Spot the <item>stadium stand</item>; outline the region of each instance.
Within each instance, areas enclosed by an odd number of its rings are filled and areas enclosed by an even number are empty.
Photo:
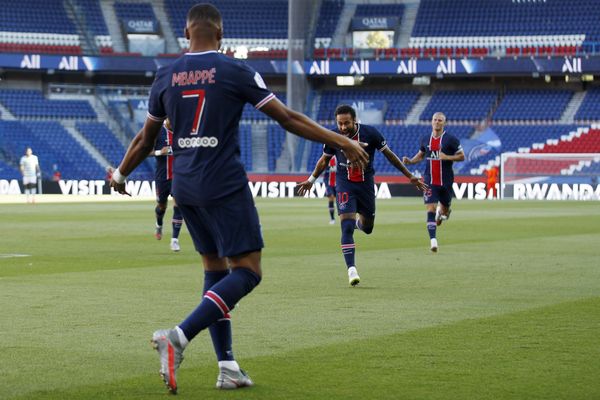
[[[3,0],[2,5],[2,12],[0,12],[0,52],[27,52],[73,54],[81,54],[80,39],[75,25],[69,17],[61,0]]]
[[[28,146],[32,147],[39,158],[43,176],[47,179],[51,179],[54,164],[58,165],[64,179],[103,179],[105,175],[104,167],[95,160],[89,154],[65,129],[61,124],[55,121],[0,121],[0,131],[4,139],[4,148],[12,165],[18,165],[18,161],[24,152],[24,149]]]
[[[276,163],[282,152],[283,145],[285,137],[285,131],[278,125],[269,125],[267,133],[268,159],[268,167],[269,171],[274,172],[276,169]]]
[[[21,178],[21,174],[19,170],[13,166],[9,164],[8,164],[2,160],[0,160],[0,175],[3,179],[10,180],[15,179],[19,179]]]
[[[577,129],[579,130],[574,130],[565,135],[561,135],[559,140],[554,139],[548,140],[540,146],[536,146],[529,152],[534,153],[596,153],[600,147],[600,129]]]
[[[211,2],[219,9],[223,17],[224,31],[228,33],[222,44],[224,49],[235,47],[241,45],[254,46],[266,49],[284,50],[287,46],[287,27],[288,3],[284,0],[256,0],[251,2],[245,7],[240,7],[240,2],[235,0],[216,0]],[[185,24],[185,16],[190,7],[197,3],[195,0],[165,0],[165,6],[173,31],[180,35]],[[178,41],[182,49],[186,49],[188,45],[184,37],[180,36]]]
[[[96,46],[101,54],[109,55],[113,53],[113,42],[104,18],[99,2],[101,0],[74,0],[73,4],[76,8],[80,16],[83,20],[84,26],[93,38]]]
[[[531,54],[531,47],[580,47],[586,41],[597,42],[600,38],[600,29],[595,22],[600,18],[600,10],[595,0],[574,0],[569,2],[569,10],[565,13],[565,2],[557,0],[533,1],[503,1],[487,0],[476,2],[465,0],[421,0],[410,43],[412,47],[464,46],[471,47],[530,48],[526,51]]]
[[[528,120],[539,121],[558,121],[563,113],[573,94],[573,92],[565,90],[517,90],[506,92],[493,116],[493,120],[498,121],[502,120],[509,121],[524,121]]]
[[[575,120],[580,121],[600,121],[600,88],[596,87],[590,89],[586,91],[586,95],[575,116]]]
[[[317,115],[318,121],[330,121],[334,120],[333,112],[337,106],[343,103],[379,100],[385,102],[387,108],[384,116],[384,120],[401,120],[405,119],[408,113],[420,96],[420,92],[412,90],[408,91],[392,91],[370,90],[353,90],[335,91],[331,90],[322,92],[320,98],[320,106]]]
[[[117,139],[104,123],[94,122],[76,122],[75,127],[110,163],[112,165],[117,165],[120,161],[125,153],[125,148]]]
[[[495,125],[491,127],[501,141],[501,152],[527,152],[549,140],[559,141],[561,136],[569,134],[569,132],[577,130],[578,125],[571,125],[556,124],[552,125]],[[489,163],[498,157],[498,152],[491,152],[487,155],[470,161],[465,161],[460,168],[461,173],[470,173],[473,175],[480,175],[489,167]]]
[[[319,18],[317,22],[315,36],[315,48],[326,48],[330,47],[331,40],[339,21],[339,17],[344,7],[344,0],[324,0],[321,4],[319,12]]]
[[[253,171],[252,152],[252,127],[249,125],[240,125],[240,153],[241,160],[245,167],[247,171]]]
[[[392,16],[396,17],[401,18],[404,12],[405,4],[374,4],[371,3],[367,4],[361,4],[357,5],[354,16],[357,17],[379,17]]]
[[[443,110],[448,120],[457,121],[476,121],[484,119],[488,116],[498,97],[498,93],[494,91],[477,91],[455,90],[441,90],[435,92],[426,108],[419,118],[424,121],[429,121],[434,113],[439,110]]]
[[[139,3],[115,2],[114,7],[117,17],[122,20],[125,19],[134,19],[139,18],[156,20],[156,16],[152,7],[151,3]]]
[[[11,89],[9,90],[0,90],[0,102],[17,117],[28,118],[61,119],[65,118],[72,119],[96,119],[97,115],[89,103],[84,100],[50,100],[45,98],[40,91],[32,90],[21,90]]]

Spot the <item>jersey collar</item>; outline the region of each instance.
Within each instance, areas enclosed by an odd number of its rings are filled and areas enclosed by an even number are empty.
[[[208,50],[210,51],[198,52],[186,52],[185,55],[202,55],[212,53],[217,53],[217,51],[215,50]]]
[[[350,138],[350,139],[354,139],[358,134],[359,136],[360,127],[360,123],[356,123],[357,127],[355,134],[351,137]]]

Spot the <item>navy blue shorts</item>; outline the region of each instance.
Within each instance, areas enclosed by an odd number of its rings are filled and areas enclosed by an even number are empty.
[[[437,203],[439,202],[448,208],[451,204],[452,196],[452,189],[446,186],[432,185],[424,191],[423,198],[425,204]]]
[[[336,190],[335,186],[331,186],[325,183],[326,191],[325,193],[327,197],[332,196],[336,196]]]
[[[349,213],[359,213],[365,217],[370,218],[375,218],[375,195],[373,183],[360,184],[352,184],[351,186],[343,187],[340,186],[336,187],[337,193],[336,198],[338,211],[338,215]]]
[[[171,180],[157,180],[156,182],[155,180],[156,190],[156,199],[157,203],[161,203],[162,204],[167,203],[168,197],[171,193]]]
[[[262,249],[264,246],[258,214],[249,188],[247,184],[243,189],[233,194],[215,206],[204,207],[178,204],[197,251],[202,254],[216,254],[220,257],[231,257]]]

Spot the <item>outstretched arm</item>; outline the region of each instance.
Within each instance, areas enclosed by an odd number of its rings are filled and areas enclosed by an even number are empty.
[[[409,158],[405,156],[403,157],[402,162],[406,165],[410,165],[415,164],[423,160],[424,156],[424,151],[423,153],[420,149],[412,158]]]
[[[398,157],[389,147],[385,147],[382,152],[387,159],[390,163],[404,174],[411,182],[414,185],[421,191],[427,189],[427,185],[412,174],[406,167]]]
[[[292,110],[279,101],[278,99],[274,98],[264,105],[260,110],[279,123],[285,130],[297,135],[306,139],[323,143],[334,148],[343,150],[349,162],[355,163],[364,168],[368,163],[368,155],[363,148],[364,144],[351,140],[343,135],[337,134],[323,127],[302,114]]]
[[[160,132],[162,126],[162,122],[157,121],[147,118],[143,127],[134,138],[130,144],[126,153],[118,168],[113,172],[110,186],[122,194],[127,194],[125,187],[125,179],[149,154],[153,149],[157,138]]]
[[[327,167],[330,160],[332,156],[327,154],[323,154],[317,163],[310,177],[305,181],[301,182],[296,185],[298,188],[298,193],[301,197],[310,190],[314,182]]]

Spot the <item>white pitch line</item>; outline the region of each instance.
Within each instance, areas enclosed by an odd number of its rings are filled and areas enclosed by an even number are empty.
[[[5,258],[10,258],[25,257],[29,257],[32,255],[26,254],[0,254],[0,259]]]

